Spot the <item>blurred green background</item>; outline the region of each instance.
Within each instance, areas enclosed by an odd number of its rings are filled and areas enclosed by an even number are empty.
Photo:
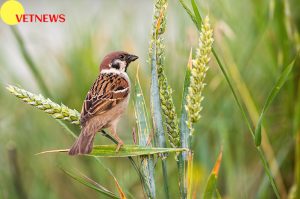
[[[20,1],[23,5],[26,13],[65,13],[66,23],[23,23],[15,26],[23,38],[27,52],[31,55],[50,91],[51,99],[58,103],[62,102],[69,107],[81,110],[82,102],[88,90],[98,74],[98,67],[103,56],[113,50],[124,50],[138,55],[140,60],[129,67],[129,76],[134,84],[137,65],[139,64],[141,82],[148,105],[149,103],[150,77],[150,68],[147,62],[147,56],[153,10],[153,1],[146,0],[84,1]],[[6,199],[17,198],[47,198],[51,199],[66,198],[106,198],[94,191],[74,181],[60,170],[59,167],[82,172],[114,192],[117,192],[113,179],[105,169],[93,158],[83,157],[76,158],[58,154],[42,155],[33,155],[44,150],[66,148],[70,147],[74,140],[57,122],[45,114],[25,104],[8,93],[5,89],[6,84],[13,84],[35,93],[43,93],[25,61],[11,28],[0,20],[0,194],[0,198]],[[300,3],[296,0],[286,1],[257,1],[212,0],[210,1],[197,1],[202,15],[209,15],[214,31],[215,42],[214,46],[232,79],[233,83],[250,118],[255,123],[268,94],[284,67],[293,60],[300,45]],[[196,128],[194,144],[195,160],[195,181],[201,191],[222,145],[224,150],[218,185],[221,195],[225,198],[275,198],[264,171],[251,136],[222,73],[212,57],[206,81],[202,117]],[[300,99],[300,64],[297,60],[292,74],[276,98],[266,116],[264,123],[263,149],[276,176],[276,181],[282,198],[286,198],[295,181],[295,165],[300,163],[295,160],[295,156],[296,136],[300,137],[299,118],[295,117],[300,111],[296,106]],[[166,72],[170,84],[174,91],[173,94],[178,114],[180,109],[183,81],[186,66],[190,49],[197,47],[199,35],[196,28],[178,1],[170,1],[168,9],[167,31],[165,35],[166,51]],[[143,192],[137,175],[127,159],[101,159],[104,165],[111,169],[129,198],[143,198]],[[133,102],[131,99],[130,106],[119,125],[119,134],[126,144],[133,144],[131,131],[135,124]],[[168,159],[169,184],[172,198],[179,198],[176,162],[171,154]],[[163,198],[162,177],[159,164],[156,169],[157,198]],[[98,134],[96,144],[107,144],[111,142]],[[79,133],[79,127],[69,126]],[[15,174],[15,166],[19,168],[19,173]],[[17,163],[12,160],[16,154]],[[24,194],[20,193],[20,189],[24,189]]]

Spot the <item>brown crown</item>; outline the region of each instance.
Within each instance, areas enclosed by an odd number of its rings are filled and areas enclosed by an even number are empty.
[[[125,55],[129,53],[122,51],[114,51],[116,52],[112,52],[106,55],[103,59],[103,60],[100,65],[100,71],[104,69],[109,69],[109,65],[113,60],[114,59],[118,57],[122,54],[126,54]]]

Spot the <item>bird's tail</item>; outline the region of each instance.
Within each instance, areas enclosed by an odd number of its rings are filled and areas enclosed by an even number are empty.
[[[93,142],[94,138],[96,132],[91,132],[89,128],[84,127],[81,131],[79,138],[78,138],[69,151],[69,155],[85,154],[89,154],[92,150],[93,146]]]

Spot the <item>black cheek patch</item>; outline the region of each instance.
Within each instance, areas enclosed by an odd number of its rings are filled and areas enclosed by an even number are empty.
[[[112,66],[111,67],[116,69],[119,70],[120,68],[120,66],[118,62],[112,63]]]

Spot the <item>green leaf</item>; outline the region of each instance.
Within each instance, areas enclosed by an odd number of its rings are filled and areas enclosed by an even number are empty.
[[[165,147],[166,145],[165,135],[163,125],[162,115],[160,101],[159,95],[160,97],[159,91],[158,78],[156,60],[156,45],[154,42],[152,47],[151,66],[151,85],[150,89],[151,93],[150,97],[151,107],[152,118],[153,122],[153,126],[156,138],[157,144],[157,146],[161,147]]]
[[[196,18],[193,14],[191,10],[189,8],[185,3],[184,0],[179,0],[179,2],[180,2],[182,6],[190,17],[191,19],[196,25],[197,27],[197,23],[198,23]],[[200,28],[201,27],[197,28],[200,29]]]
[[[222,199],[222,197],[217,188],[216,190],[216,199]]]
[[[261,121],[262,123],[261,116],[258,121],[257,126],[255,130],[255,144],[256,146],[260,146],[261,144]]]
[[[148,140],[150,135],[150,127],[148,118],[148,114],[147,109],[145,103],[145,101],[140,84],[139,78],[138,75],[138,69],[137,71],[135,87],[135,96],[134,100],[136,121],[138,129],[139,143],[140,146],[151,146],[151,142],[147,143]]]
[[[139,141],[139,145],[143,147],[147,147],[147,148],[151,147],[151,140],[152,138],[150,132],[150,128],[148,120],[148,115],[144,97],[142,91],[139,79],[138,72],[138,68],[137,70],[136,76],[135,91],[136,93],[134,103],[135,101],[135,111],[136,119],[138,130]],[[142,156],[141,159],[141,173],[143,180],[143,186],[146,193],[149,198],[155,198],[156,192],[155,186],[154,169],[153,156]]]
[[[195,1],[196,0],[191,0],[192,7],[195,15],[195,18],[197,22],[198,27],[201,27],[202,20],[201,17],[198,7]]]
[[[119,197],[115,194],[104,187],[82,174],[79,177],[77,174],[67,171],[63,169],[62,170],[62,171],[71,177],[78,182],[79,182],[84,185],[100,193],[110,197],[113,198],[119,199],[121,197]]]
[[[206,199],[213,199],[215,198],[215,194],[216,194],[218,198],[218,192],[216,186],[217,188],[217,178],[221,162],[222,158],[222,149],[215,164],[213,170],[212,170],[207,182],[207,184],[205,188],[203,198]]]
[[[187,112],[185,108],[186,102],[186,97],[188,93],[188,89],[190,84],[190,80],[192,65],[192,49],[191,49],[189,58],[186,70],[185,78],[184,83],[182,99],[181,110],[180,127],[180,131],[181,147],[185,148],[189,148],[189,129],[186,122],[187,120]]]
[[[124,192],[116,178],[113,176],[115,183],[117,187],[117,189],[119,193],[121,199],[126,199],[126,196]]]
[[[131,157],[147,155],[152,155],[161,153],[178,152],[187,151],[187,149],[181,148],[153,148],[145,147],[134,145],[124,145],[118,152],[114,151],[116,150],[116,145],[95,145],[93,148],[92,152],[89,154],[85,154],[85,156],[106,157],[112,158],[117,157]],[[70,150],[68,149],[60,149],[56,150],[51,150],[42,152],[37,154],[37,155],[41,154],[50,153],[56,153],[61,152],[66,153]]]
[[[279,78],[272,89],[264,105],[258,121],[255,131],[255,142],[256,146],[260,146],[261,144],[261,127],[265,112],[267,111],[270,106],[270,105],[286,81],[294,65],[295,60],[294,60],[284,69]]]
[[[182,99],[181,111],[180,126],[180,137],[181,147],[185,148],[189,148],[189,129],[186,123],[187,119],[187,112],[185,108],[186,102],[186,97],[188,93],[188,88],[190,84],[190,79],[192,64],[192,49],[191,49],[189,58],[186,70]],[[177,165],[178,167],[179,189],[180,189],[181,198],[186,198],[187,194],[187,184],[185,174],[185,163],[187,159],[187,154],[188,153],[184,152],[179,154],[178,159]]]
[[[215,194],[216,186],[217,182],[217,178],[215,174],[211,174],[209,177],[205,190],[204,194],[203,199],[213,199]]]
[[[300,80],[298,84],[298,92],[297,90],[298,95],[296,99],[296,102],[294,108],[294,117],[293,126],[293,130],[295,137],[297,134],[299,128],[300,131]],[[300,187],[300,183],[299,181],[299,185]],[[299,179],[300,181],[300,178]]]

